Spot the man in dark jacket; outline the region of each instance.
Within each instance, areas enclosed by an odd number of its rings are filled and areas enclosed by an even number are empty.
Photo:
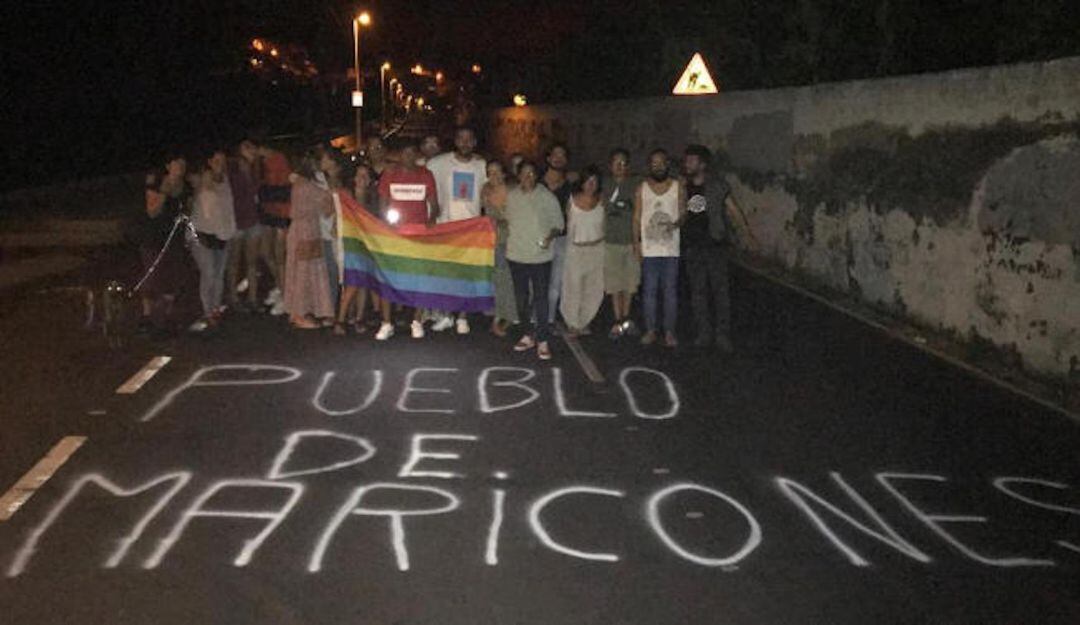
[[[691,145],[685,149],[683,166],[685,178],[687,203],[687,218],[681,229],[682,253],[691,289],[691,304],[696,332],[695,346],[704,347],[714,344],[724,352],[731,352],[729,281],[728,260],[734,241],[733,224],[747,225],[731,195],[730,188],[722,175],[709,170],[712,154],[705,146]],[[746,230],[746,245],[756,245],[752,235]]]

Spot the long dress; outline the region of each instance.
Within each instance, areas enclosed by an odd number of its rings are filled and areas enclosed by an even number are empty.
[[[308,180],[301,179],[292,185],[291,196],[291,220],[286,239],[286,253],[284,307],[289,314],[298,317],[309,315],[319,318],[333,317],[334,309],[326,263],[322,253],[322,241],[320,229],[320,216],[332,208],[332,199],[329,191],[320,188]]]
[[[495,261],[493,276],[493,284],[495,303],[494,318],[504,320],[517,324],[518,320],[517,306],[514,291],[514,285],[506,254],[507,225],[503,215],[507,198],[507,187],[485,184],[483,191],[484,208],[487,215],[496,220],[496,234]]]

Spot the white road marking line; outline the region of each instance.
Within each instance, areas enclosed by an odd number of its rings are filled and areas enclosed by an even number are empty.
[[[1041,406],[1080,423],[1080,414],[1075,413],[1064,407],[1023,389],[1016,385],[993,375],[971,364],[950,355],[943,351],[908,337],[901,331],[889,327],[855,311],[847,309],[812,291],[787,280],[764,269],[756,267],[741,259],[731,259],[732,263],[741,267],[751,273],[796,292],[825,306],[881,331],[889,337],[908,344],[947,363],[959,368],[976,377],[1029,400]]]
[[[171,361],[171,357],[167,356],[158,356],[153,358],[138,372],[130,378],[116,390],[116,394],[132,394],[136,392],[158,372],[162,368]]]
[[[1080,554],[1080,546],[1075,545],[1067,541],[1061,540],[1057,540],[1056,544],[1066,549],[1074,552]]]
[[[88,438],[84,436],[67,436],[62,439],[9,490],[0,499],[0,521],[5,521],[11,518],[30,498],[71,456]]]
[[[565,342],[570,349],[578,363],[588,379],[594,383],[600,384],[605,382],[605,378],[600,372],[594,362],[585,351],[576,337],[564,333],[563,338]]]

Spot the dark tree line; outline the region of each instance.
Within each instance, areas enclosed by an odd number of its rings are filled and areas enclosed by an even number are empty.
[[[601,3],[587,21],[591,26],[572,41],[556,42],[555,65],[568,69],[543,87],[552,100],[666,94],[694,50],[703,51],[723,89],[755,89],[939,71],[956,68],[1043,60],[1080,54],[1080,3],[1075,0],[718,0],[692,2],[651,3],[624,15],[611,3]]]

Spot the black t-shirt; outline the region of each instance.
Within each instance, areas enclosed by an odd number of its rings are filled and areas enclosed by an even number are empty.
[[[709,233],[709,217],[706,211],[707,201],[704,186],[686,183],[687,217],[681,229],[681,240],[683,249],[702,247],[706,247],[718,245],[711,237]]]
[[[729,192],[727,185],[722,180],[718,180],[709,185],[698,185],[686,182],[687,212],[687,218],[681,229],[681,244],[683,250],[694,248],[713,247],[722,246],[722,242],[715,239],[710,233],[710,215],[723,215],[723,204]],[[716,202],[718,206],[711,206],[709,202]]]

